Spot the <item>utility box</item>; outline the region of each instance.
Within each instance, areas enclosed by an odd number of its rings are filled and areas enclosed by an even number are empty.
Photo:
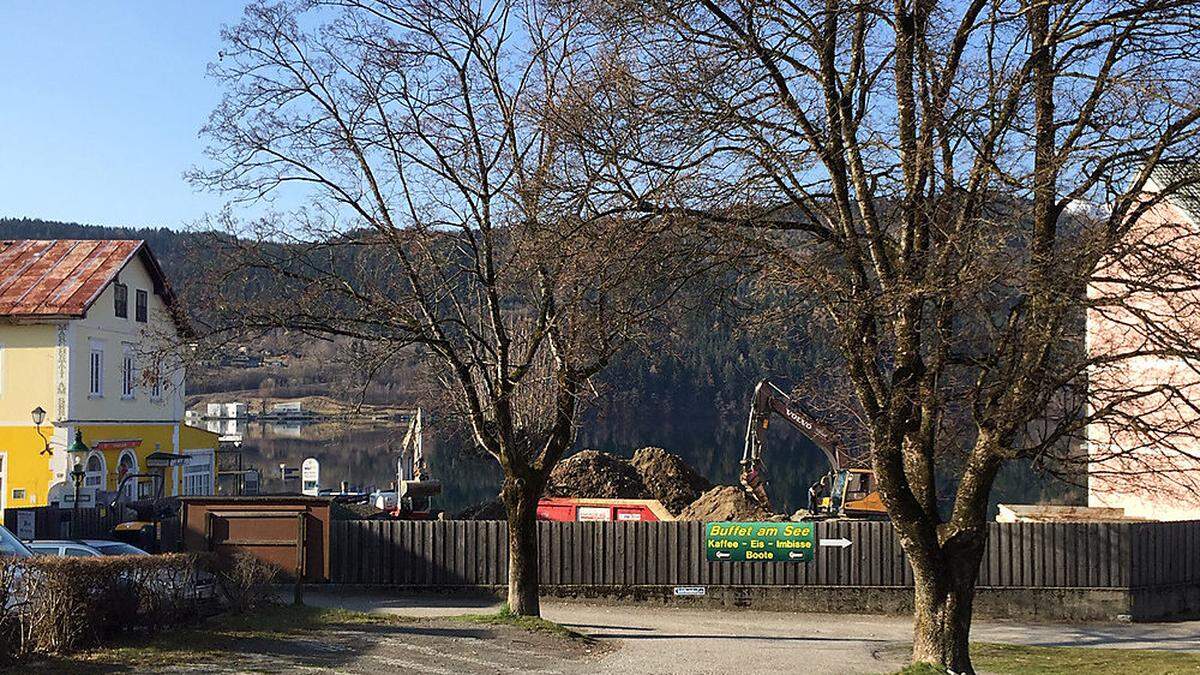
[[[187,497],[182,499],[182,539],[185,552],[215,552],[219,564],[227,564],[237,552],[247,553],[262,561],[278,567],[285,578],[294,580],[298,577],[309,583],[323,583],[329,580],[330,500],[326,498],[291,496]]]

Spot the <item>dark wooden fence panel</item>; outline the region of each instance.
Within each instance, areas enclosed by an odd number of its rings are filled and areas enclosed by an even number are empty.
[[[111,529],[121,522],[115,510],[104,508],[81,508],[77,511],[53,506],[17,508],[6,509],[4,513],[4,526],[12,532],[17,532],[18,512],[25,511],[34,513],[35,535],[37,539],[81,538],[110,538]],[[168,548],[174,548],[175,540],[167,541],[163,538]],[[177,539],[178,526],[172,531]]]
[[[539,522],[539,573],[543,584],[558,586],[675,586],[679,585],[896,587],[912,585],[912,571],[889,522],[817,522],[816,539],[850,539],[851,547],[818,546],[815,560],[809,564],[758,562],[706,562],[704,555],[704,525],[696,522],[596,523]],[[1174,584],[1200,583],[1200,525],[1199,521],[1174,523],[1040,523],[989,524],[989,543],[980,563],[980,587],[1135,588]],[[508,552],[506,524],[500,521],[341,521],[333,524],[331,545],[334,582],[427,587],[501,586],[506,583]]]

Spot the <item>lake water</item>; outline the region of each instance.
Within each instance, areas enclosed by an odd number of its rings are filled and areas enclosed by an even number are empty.
[[[300,490],[298,479],[283,482],[279,464],[298,469],[306,458],[313,457],[320,461],[320,483],[322,488],[338,489],[343,480],[361,490],[386,489],[395,481],[399,450],[407,427],[393,424],[335,423],[275,423],[226,420],[205,422],[209,429],[223,435],[239,434],[243,437],[242,464],[244,469],[259,469],[262,478],[261,493],[296,493]],[[436,441],[427,426],[424,450],[431,474],[443,482],[443,494],[433,502],[435,507],[453,514],[468,506],[493,498],[498,492],[501,475],[494,459]]]

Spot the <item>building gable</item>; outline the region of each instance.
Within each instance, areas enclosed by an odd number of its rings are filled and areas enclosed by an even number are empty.
[[[83,318],[123,269],[135,258],[141,262],[152,280],[154,293],[161,298],[181,333],[190,333],[162,270],[147,244],[142,240],[0,240],[0,317],[18,321],[32,321]],[[129,301],[132,308],[135,298],[131,297]]]

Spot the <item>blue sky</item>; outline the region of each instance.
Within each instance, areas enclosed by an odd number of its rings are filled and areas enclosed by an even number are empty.
[[[215,82],[206,77],[206,65],[217,56],[220,26],[238,22],[245,0],[125,1],[0,0],[0,216],[22,216],[105,225],[181,227],[222,206],[221,196],[196,192],[181,176],[186,169],[202,161],[203,142],[196,134],[221,95]]]

